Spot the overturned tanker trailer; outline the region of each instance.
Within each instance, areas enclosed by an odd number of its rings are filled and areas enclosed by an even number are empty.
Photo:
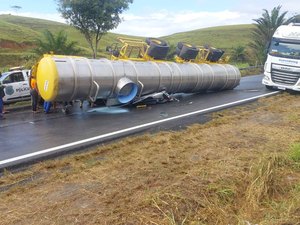
[[[113,103],[110,105],[129,104],[138,101],[145,96],[157,93],[164,92],[169,94],[180,93],[194,93],[206,91],[216,91],[232,89],[239,85],[241,76],[239,70],[234,66],[227,64],[199,64],[190,62],[178,63],[166,61],[142,61],[120,60],[96,59],[90,59],[82,57],[78,57],[54,55],[44,55],[35,68],[35,74],[39,91],[42,97],[47,101],[69,101],[78,99],[83,100],[89,99],[94,102],[99,99]]]

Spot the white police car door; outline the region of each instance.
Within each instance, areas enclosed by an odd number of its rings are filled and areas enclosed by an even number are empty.
[[[22,97],[30,95],[29,90],[30,92],[29,88],[28,81],[25,81],[23,74],[19,71],[20,72],[14,72],[9,75],[3,80],[3,84],[7,85],[6,86],[5,90],[6,94],[5,98],[8,100],[18,99]]]

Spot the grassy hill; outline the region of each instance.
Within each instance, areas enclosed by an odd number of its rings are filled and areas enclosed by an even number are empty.
[[[12,66],[24,65],[28,59],[32,58],[32,50],[34,46],[35,39],[43,37],[43,31],[48,30],[54,33],[64,30],[67,33],[69,40],[78,42],[78,46],[83,50],[83,55],[87,56],[91,56],[91,50],[83,35],[76,29],[68,25],[62,23],[39,19],[9,15],[0,15],[0,68],[6,68]],[[250,41],[250,36],[252,25],[236,25],[230,26],[214,27],[179,33],[168,36],[162,37],[164,39],[175,45],[180,41],[183,41],[199,45],[207,44],[230,51],[230,49],[239,45],[246,46]],[[110,33],[109,33],[100,40],[99,55],[101,57],[108,56],[105,52],[105,47],[112,44],[118,36],[129,37],[137,37]],[[145,37],[138,37],[143,39]]]
[[[200,29],[187,32],[177,33],[169,36],[161,37],[167,40],[171,43],[175,44],[179,41],[182,41],[192,43],[196,45],[202,45],[207,44],[218,48],[225,49],[231,49],[238,46],[247,46],[251,41],[250,36],[251,38],[251,31],[254,25],[247,24],[243,25],[238,25],[222,26]]]
[[[80,47],[85,48],[89,51],[89,46],[84,37],[79,31],[69,25],[57,22],[40,19],[25,17],[16,16],[8,15],[0,15],[0,41],[12,41],[20,44],[25,43],[32,45],[37,37],[42,37],[42,33],[46,30],[56,33],[63,30],[67,33],[70,40],[72,41],[76,41]],[[110,33],[101,39],[101,43],[105,46],[109,44],[119,36],[129,37],[126,35],[121,35]]]
[[[32,51],[36,38],[42,38],[44,30],[48,30],[54,33],[64,30],[68,36],[69,40],[78,42],[78,46],[83,50],[83,55],[88,56],[92,55],[90,48],[84,37],[79,31],[72,27],[66,24],[45,20],[33,18],[16,16],[8,15],[0,15],[0,68],[15,66],[26,63],[26,60],[33,54]],[[105,35],[101,40],[99,52],[99,56],[105,56],[104,52],[106,46],[112,44],[117,37],[121,36],[126,37],[130,36],[111,33]]]

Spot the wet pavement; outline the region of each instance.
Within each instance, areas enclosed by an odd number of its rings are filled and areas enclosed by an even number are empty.
[[[61,110],[61,106],[54,112],[47,114],[42,112],[34,114],[29,110],[13,111],[6,115],[6,120],[0,121],[0,169],[8,166],[15,165],[33,160],[38,160],[70,151],[82,149],[88,146],[101,143],[140,132],[148,132],[172,129],[178,129],[192,123],[203,122],[205,118],[204,114],[232,106],[227,104],[233,102],[237,102],[233,105],[243,104],[242,100],[270,93],[261,83],[262,75],[259,75],[242,78],[241,85],[233,90],[214,93],[198,94],[177,94],[179,101],[138,108],[134,107],[106,107],[90,108],[86,102],[81,110],[76,102],[70,115],[65,115]],[[181,117],[182,114],[188,114]]]

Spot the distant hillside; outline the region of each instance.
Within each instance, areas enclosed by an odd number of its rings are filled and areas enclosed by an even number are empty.
[[[1,49],[0,52],[10,51],[11,52],[20,52],[18,46],[29,47],[29,51],[34,44],[34,40],[38,37],[38,38],[43,37],[43,31],[48,30],[52,32],[52,33],[56,33],[63,30],[67,33],[68,37],[71,41],[76,41],[80,47],[84,49],[90,54],[89,46],[84,37],[79,31],[69,25],[57,22],[39,19],[33,18],[16,16],[8,15],[0,15],[0,45]],[[103,47],[109,44],[119,36],[121,36],[117,34],[110,33],[105,35],[101,41]],[[120,35],[123,36],[128,36],[126,35]]]
[[[78,42],[78,46],[83,50],[85,56],[91,56],[91,50],[83,35],[76,29],[66,24],[46,20],[9,15],[0,15],[0,68],[21,65],[25,65],[32,54],[32,50],[34,47],[34,40],[37,38],[43,37],[42,33],[46,29],[54,33],[64,30],[67,33],[69,40]],[[208,28],[175,34],[168,36],[162,38],[175,45],[180,41],[184,41],[198,45],[208,44],[223,49],[228,50],[239,45],[246,46],[250,41],[250,35],[253,25],[237,25],[233,26],[227,26]],[[136,37],[111,33],[109,33],[100,40],[99,57],[107,56],[105,52],[105,47],[112,44],[119,36],[136,38]],[[144,37],[138,37],[139,38],[144,39]]]
[[[176,44],[178,41],[182,41],[192,43],[196,45],[202,45],[207,44],[218,48],[225,49],[231,49],[238,46],[247,46],[251,41],[250,36],[251,38],[251,33],[254,26],[250,24],[244,25],[236,25],[222,26],[200,29],[187,32],[178,33],[168,36],[162,37],[172,43]]]

